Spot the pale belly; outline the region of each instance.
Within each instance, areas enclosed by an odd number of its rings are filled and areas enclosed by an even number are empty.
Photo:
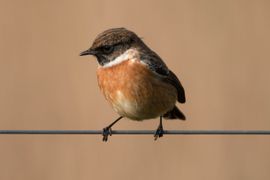
[[[149,70],[146,66],[142,64],[138,61],[134,61],[129,60],[115,66],[108,68],[99,68],[97,72],[99,86],[105,97],[109,102],[112,106],[115,111],[120,115],[134,120],[139,120],[155,118],[164,114],[173,108],[176,102],[177,96],[177,92],[175,88],[171,85],[165,82],[156,74]]]

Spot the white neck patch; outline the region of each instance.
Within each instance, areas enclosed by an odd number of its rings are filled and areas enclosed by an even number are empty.
[[[137,50],[135,49],[130,49],[126,50],[123,54],[120,55],[112,61],[102,66],[104,68],[112,67],[113,66],[121,63],[127,60],[134,60],[139,58],[139,54]]]

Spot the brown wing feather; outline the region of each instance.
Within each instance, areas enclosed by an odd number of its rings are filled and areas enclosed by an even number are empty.
[[[178,100],[180,103],[184,103],[186,102],[185,93],[184,89],[176,75],[171,71],[169,69],[169,73],[168,75],[165,79],[165,81],[171,84],[177,89],[178,95]]]
[[[163,76],[164,80],[165,81],[171,84],[177,89],[178,95],[178,101],[181,103],[185,103],[186,99],[185,97],[185,93],[184,89],[176,75],[171,71],[168,68],[161,58],[153,51],[151,50],[145,45],[145,49],[141,49],[140,54],[140,59],[146,63],[151,70],[160,75]]]

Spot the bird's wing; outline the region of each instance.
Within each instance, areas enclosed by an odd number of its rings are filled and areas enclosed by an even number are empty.
[[[178,95],[178,101],[181,103],[185,103],[186,101],[184,88],[183,87],[176,75],[171,71],[169,69],[169,74],[166,78],[165,81],[171,84],[177,89]]]
[[[172,85],[177,89],[178,97],[178,101],[181,103],[185,103],[186,99],[185,97],[185,93],[184,89],[176,75],[171,71],[170,71],[166,65],[162,60],[156,53],[152,51],[151,53],[142,53],[140,59],[145,63],[148,65],[149,69],[158,74],[161,75],[164,80],[164,82],[170,83]]]

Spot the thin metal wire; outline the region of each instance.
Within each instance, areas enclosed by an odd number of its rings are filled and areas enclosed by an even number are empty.
[[[164,134],[173,135],[270,135],[270,130],[164,130]],[[70,135],[74,134],[79,135],[90,135],[101,134],[104,132],[101,130],[0,130],[0,134],[5,134],[14,135],[19,134],[24,135],[28,135],[32,134],[37,135],[50,135],[48,134],[55,135]],[[149,135],[149,134],[153,135],[155,132],[155,130],[112,130],[112,134],[125,135]]]

